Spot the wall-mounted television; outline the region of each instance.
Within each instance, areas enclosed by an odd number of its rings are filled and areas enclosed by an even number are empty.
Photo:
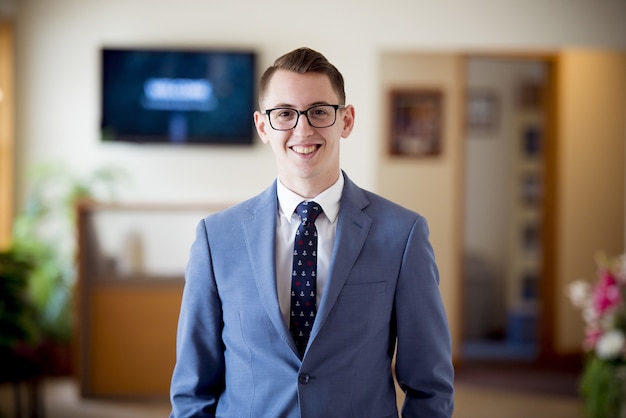
[[[182,144],[252,144],[254,135],[253,112],[255,107],[256,55],[251,51],[224,50],[140,49],[102,48],[101,53],[101,137],[103,141],[145,143]]]

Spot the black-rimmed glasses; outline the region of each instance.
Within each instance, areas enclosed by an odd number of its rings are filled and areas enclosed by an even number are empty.
[[[267,115],[271,126],[274,130],[283,131],[294,129],[296,127],[301,115],[305,115],[310,126],[316,128],[324,128],[332,126],[336,121],[336,116],[337,110],[345,108],[345,105],[335,105],[325,104],[323,105],[316,105],[302,111],[292,108],[282,107],[265,110],[262,114]]]

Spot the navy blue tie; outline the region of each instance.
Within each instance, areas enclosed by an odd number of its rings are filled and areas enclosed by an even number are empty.
[[[294,243],[291,300],[290,325],[290,330],[301,356],[305,352],[316,313],[316,290],[317,268],[317,232],[314,222],[322,212],[322,207],[313,201],[300,203],[296,209],[296,213],[300,216],[301,222],[297,230]]]

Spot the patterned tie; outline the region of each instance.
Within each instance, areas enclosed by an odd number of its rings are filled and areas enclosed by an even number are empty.
[[[293,256],[292,286],[291,297],[290,330],[301,356],[304,354],[316,314],[316,283],[317,261],[317,232],[314,222],[322,212],[322,207],[313,201],[300,203],[296,209],[296,213],[300,216],[301,222],[296,232]]]

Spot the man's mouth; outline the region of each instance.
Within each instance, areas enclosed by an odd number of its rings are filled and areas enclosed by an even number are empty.
[[[292,146],[291,149],[295,152],[299,154],[307,155],[312,153],[316,151],[319,147],[319,145],[309,145],[305,146]]]

